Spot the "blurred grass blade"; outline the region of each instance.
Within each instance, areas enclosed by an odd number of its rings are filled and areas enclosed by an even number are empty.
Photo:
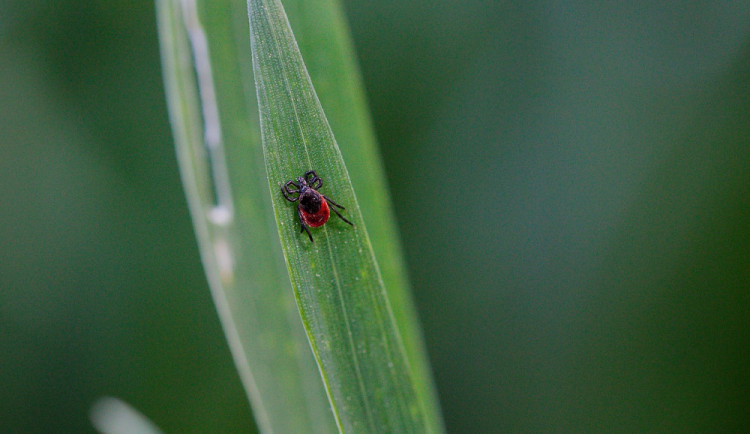
[[[336,427],[318,370],[298,315],[275,228],[267,188],[253,87],[246,5],[243,1],[212,1],[205,6],[192,0],[157,0],[157,7],[165,84],[182,177],[208,281],[239,373],[249,397],[259,426],[264,432],[333,432]]]
[[[95,401],[90,410],[89,416],[94,427],[98,432],[106,434],[121,434],[128,433],[151,434],[161,434],[162,432],[155,424],[144,415],[128,403],[118,398],[110,396],[104,396]]]
[[[419,383],[413,370],[427,368],[412,365],[393,314],[344,162],[311,83],[282,7],[278,0],[248,0],[254,69],[260,113],[264,155],[281,242],[303,322],[321,371],[339,428],[348,432],[427,432],[442,429],[431,391],[416,390],[425,387],[426,382]],[[357,226],[350,227],[334,216],[328,224],[312,231],[316,240],[313,244],[300,232],[294,205],[287,202],[279,191],[279,184],[301,175],[312,168],[325,180],[322,192],[347,207],[346,214]]]

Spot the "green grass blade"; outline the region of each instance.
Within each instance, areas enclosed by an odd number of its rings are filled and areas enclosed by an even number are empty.
[[[424,401],[429,416],[430,430],[436,432],[444,430],[437,397],[415,308],[412,299],[400,243],[385,178],[385,173],[380,157],[364,93],[364,87],[356,63],[356,57],[342,6],[337,1],[323,0],[287,0],[284,5],[307,69],[350,172],[356,174],[351,180],[357,195],[360,207],[397,323],[404,341],[419,399]]]
[[[317,367],[299,318],[281,251],[268,194],[252,80],[246,4],[241,1],[212,1],[203,8],[191,0],[158,0],[157,5],[165,84],[183,181],[210,287],[241,378],[250,398],[259,427],[265,432],[333,432],[336,427]]]
[[[421,432],[440,430],[440,423],[431,392],[428,381],[415,375],[416,368],[426,372],[425,365],[413,366],[414,361],[423,362],[417,356],[411,362],[392,311],[345,165],[306,71],[283,10],[278,1],[249,0],[253,61],[260,111],[264,154],[282,246],[305,327],[323,376],[340,430],[351,431]],[[283,199],[278,185],[311,169],[315,169],[324,180],[322,192],[347,207],[346,215],[357,225],[353,228],[334,217],[327,225],[313,230],[316,242],[311,244],[305,234],[300,234],[294,205]]]

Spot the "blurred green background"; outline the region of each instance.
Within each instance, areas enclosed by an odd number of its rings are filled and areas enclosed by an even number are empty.
[[[743,2],[534,2],[346,0],[347,11],[381,146],[447,426],[450,432],[497,432],[582,431],[733,432],[750,431],[750,4]],[[5,0],[0,7],[0,432],[90,432],[89,408],[100,396],[113,395],[133,405],[167,432],[248,432],[255,427],[207,289],[180,183],[164,99],[152,2]]]

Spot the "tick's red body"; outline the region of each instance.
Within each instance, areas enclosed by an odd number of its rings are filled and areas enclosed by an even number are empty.
[[[307,226],[315,228],[321,226],[327,222],[330,216],[330,209],[326,200],[321,200],[319,208],[316,212],[308,212],[302,204],[299,205],[299,209],[302,220]],[[316,194],[320,195],[317,191],[310,189]]]
[[[326,196],[316,190],[322,187],[322,181],[313,170],[305,172],[305,175],[297,178],[297,182],[293,181],[288,181],[281,189],[282,193],[287,200],[291,202],[298,202],[298,215],[301,226],[301,231],[306,231],[311,241],[313,240],[308,227],[314,228],[324,225],[329,219],[331,209],[344,221],[353,226],[353,224],[341,215],[336,208],[330,208],[328,203],[343,210],[343,206],[339,205]]]

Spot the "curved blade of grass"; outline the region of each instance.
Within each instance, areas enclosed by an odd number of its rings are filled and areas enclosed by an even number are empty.
[[[423,432],[434,431],[439,424],[424,397],[428,394],[417,392],[418,385],[390,305],[345,165],[311,83],[280,3],[276,0],[248,0],[255,77],[260,111],[264,154],[281,241],[301,315],[324,380],[339,428],[345,431]],[[347,215],[356,225],[353,229],[335,217],[326,225],[313,231],[318,242],[310,243],[305,234],[300,234],[294,206],[285,201],[279,190],[279,184],[296,177],[313,168],[325,180],[322,192],[348,207]]]
[[[359,200],[359,204],[398,326],[404,341],[419,399],[425,402],[431,431],[438,432],[444,430],[436,392],[415,307],[412,299],[401,246],[385,179],[385,173],[380,157],[364,94],[364,86],[355,61],[356,57],[341,3],[329,0],[289,0],[284,2],[286,12],[313,84],[350,172],[356,174],[351,180]]]
[[[212,1],[203,9],[192,0],[157,0],[157,6],[165,83],[181,172],[209,284],[241,378],[250,398],[259,427],[266,432],[333,432],[336,427],[317,367],[300,322],[281,251],[268,195],[251,73],[246,6],[242,1]]]

